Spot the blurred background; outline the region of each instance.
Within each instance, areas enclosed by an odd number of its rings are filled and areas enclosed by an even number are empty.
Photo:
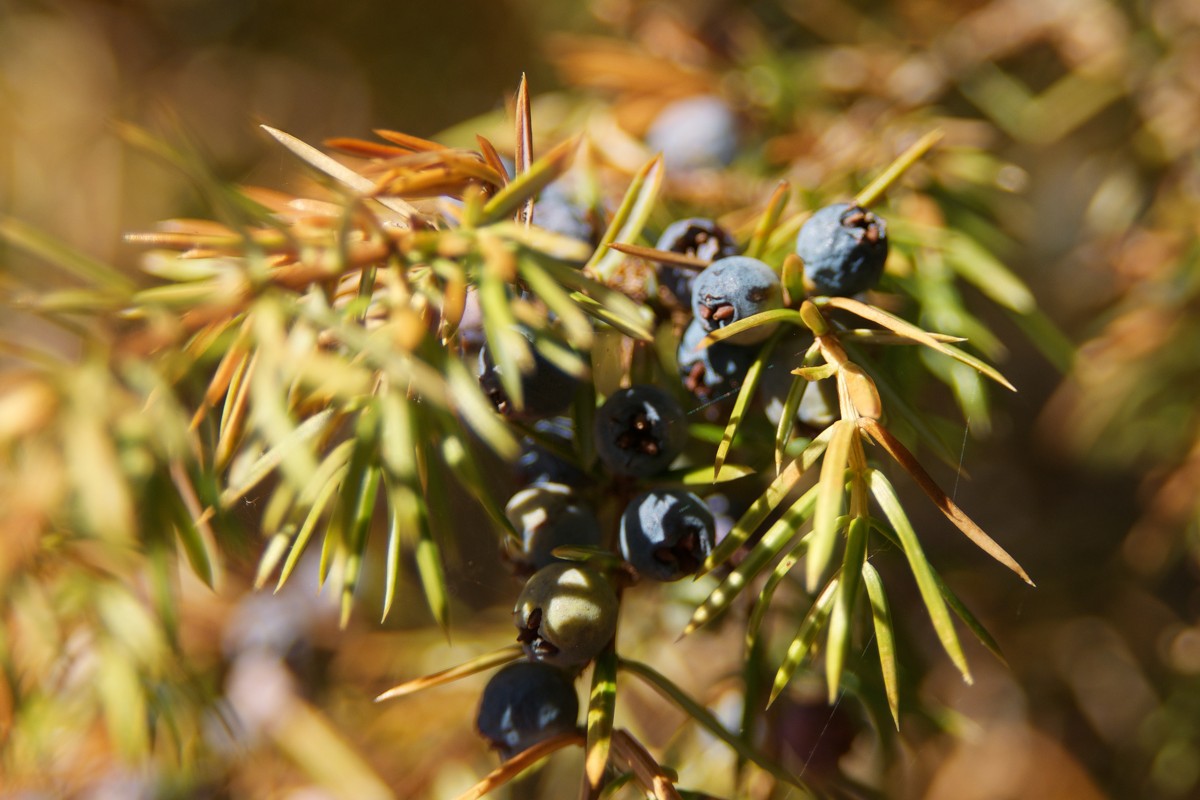
[[[966,0],[694,2],[473,0],[445,3],[285,0],[0,0],[0,211],[131,272],[138,262],[121,235],[169,217],[208,213],[188,179],[121,140],[118,120],[187,136],[221,177],[299,193],[306,185],[293,160],[258,131],[262,121],[311,142],[383,127],[450,142],[500,123],[522,72],[534,96],[534,123],[549,130],[602,106],[634,137],[646,130],[646,102],[678,69],[734,101],[746,133],[737,163],[746,173],[790,179],[803,193],[857,165],[866,172],[890,161],[889,141],[933,121],[995,158],[966,166],[952,224],[970,227],[1030,286],[1044,315],[1020,325],[965,289],[965,302],[994,328],[1005,347],[1001,368],[1020,393],[994,397],[989,419],[961,430],[966,479],[934,470],[962,507],[1022,562],[1039,586],[1030,590],[962,541],[934,511],[914,519],[933,561],[1001,644],[1007,665],[972,647],[976,684],[965,687],[927,630],[915,624],[900,662],[914,664],[925,714],[906,717],[898,752],[882,763],[869,725],[851,712],[793,698],[792,719],[780,721],[780,757],[810,768],[816,781],[838,770],[859,780],[861,795],[906,798],[1200,797],[1200,46],[1200,5],[1190,0]],[[0,767],[20,797],[456,797],[495,764],[471,730],[480,677],[378,707],[370,699],[392,683],[457,663],[501,644],[513,587],[493,585],[503,571],[487,537],[448,556],[453,641],[432,624],[418,591],[410,587],[385,627],[359,614],[347,632],[304,575],[275,596],[250,592],[259,543],[251,540],[228,553],[218,593],[182,575],[178,629],[187,661],[160,665],[187,674],[159,703],[195,706],[191,741],[171,753],[113,759],[111,733],[71,725],[70,687],[94,673],[65,671],[60,653],[87,645],[48,619],[61,598],[7,590],[0,647],[12,672],[0,698]],[[738,656],[721,645],[724,628],[664,649],[698,597],[681,597],[630,639],[630,656],[653,660],[726,718]],[[727,797],[730,758],[651,695],[630,686],[617,721],[673,757],[690,785]],[[35,475],[6,476],[0,583],[16,574],[23,516],[13,497],[37,493]],[[565,755],[503,796],[557,797],[554,787],[574,786],[580,757]],[[53,671],[64,709],[37,717],[16,689],[22,670]],[[5,250],[4,271],[35,270],[36,262]],[[116,597],[106,612],[127,619],[140,613]],[[25,329],[36,324],[13,313],[0,326]],[[1080,347],[1075,358],[1062,358],[1062,336]],[[134,646],[156,649],[150,632]],[[101,669],[99,681],[129,678]]]

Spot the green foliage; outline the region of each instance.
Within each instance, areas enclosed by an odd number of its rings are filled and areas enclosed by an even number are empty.
[[[915,114],[909,127],[932,133],[873,142],[876,150],[801,193],[729,170],[729,191],[706,196],[688,177],[671,175],[662,155],[623,156],[620,137],[555,131],[544,155],[535,159],[531,102],[523,81],[515,107],[514,176],[481,134],[472,150],[381,130],[387,144],[340,138],[332,147],[363,160],[351,167],[281,130],[263,128],[330,190],[319,197],[289,197],[215,180],[197,154],[128,126],[123,135],[193,179],[221,222],[173,221],[129,239],[147,250],[136,281],[13,219],[0,223],[4,240],[60,270],[69,290],[26,288],[12,302],[81,345],[79,357],[46,356],[19,340],[6,345],[21,367],[7,381],[5,402],[18,412],[1,430],[5,470],[45,475],[47,485],[31,502],[27,547],[3,562],[10,615],[35,634],[1,643],[22,748],[4,756],[25,766],[50,757],[46,731],[68,718],[102,723],[112,750],[131,761],[190,746],[216,691],[188,671],[176,615],[185,588],[163,574],[180,554],[201,583],[219,588],[228,558],[249,550],[258,557],[252,583],[279,591],[301,578],[306,553],[317,555],[317,584],[337,596],[339,626],[348,627],[376,575],[383,585],[369,614],[389,623],[412,587],[447,637],[460,625],[450,574],[464,561],[451,498],[470,498],[497,545],[516,538],[489,466],[514,461],[531,427],[498,411],[477,380],[463,329],[469,300],[476,302],[503,391],[516,413],[527,407],[522,380],[538,356],[584,381],[573,406],[576,436],[565,456],[599,483],[607,480],[595,463],[590,423],[600,400],[623,384],[653,380],[682,396],[673,358],[681,326],[657,301],[653,263],[680,263],[647,246],[660,222],[696,209],[730,221],[745,249],[781,273],[789,304],[708,335],[706,347],[754,326],[778,325],[735,392],[693,412],[688,452],[653,485],[740,492],[750,500],[703,567],[705,583],[684,635],[746,612],[743,730],[731,730],[702,702],[657,669],[622,655],[620,636],[593,665],[586,735],[542,743],[484,778],[468,797],[502,786],[558,748],[583,745],[588,791],[616,792],[624,782],[671,797],[678,779],[615,721],[623,699],[617,673],[634,675],[771,780],[808,792],[806,785],[755,739],[754,718],[790,690],[798,675],[822,675],[830,703],[848,693],[889,712],[896,728],[915,699],[903,694],[898,639],[922,614],[894,613],[879,562],[898,549],[940,645],[965,680],[972,678],[953,616],[998,656],[999,646],[935,570],[884,465],[897,464],[973,543],[1028,582],[1026,572],[935,483],[914,452],[956,461],[921,402],[927,386],[943,386],[975,428],[985,432],[991,413],[985,380],[1014,388],[990,362],[1006,355],[1001,339],[968,306],[961,283],[1037,328],[1033,295],[975,234],[949,227],[939,209],[944,163],[920,172],[918,161],[939,158],[937,120]],[[854,201],[888,215],[895,251],[882,289],[861,299],[809,296],[791,243],[810,210],[864,182]],[[366,794],[387,794],[365,764],[305,704],[287,706],[303,737],[280,722],[262,726],[277,747],[324,785],[337,785],[336,762]],[[566,178],[588,188],[603,231],[594,246],[539,228],[533,200],[552,182]],[[771,356],[793,325],[813,341],[786,366],[793,376],[779,423],[763,426],[758,393]],[[55,707],[54,654],[76,632],[89,638],[90,663],[68,710]],[[519,655],[507,646],[379,694],[389,700],[492,669]],[[838,417],[829,426],[801,430],[794,417],[808,382],[835,385]],[[560,553],[590,561],[623,587],[629,573],[613,551]],[[874,645],[880,662],[867,673],[852,653]],[[626,500],[630,487],[611,480],[600,491]],[[769,692],[752,692],[759,673],[772,675]],[[203,696],[199,704],[163,700],[186,692]],[[238,511],[261,503],[246,527]],[[147,581],[151,603],[129,588]],[[989,156],[959,145],[957,158]],[[331,762],[311,747],[325,741]]]
[[[407,551],[435,621],[448,631],[450,606],[441,540],[454,535],[444,501],[451,478],[482,506],[501,539],[514,534],[489,483],[476,466],[475,441],[510,459],[520,432],[498,417],[454,351],[467,291],[476,291],[486,337],[509,401],[522,408],[520,374],[532,365],[530,345],[515,333],[517,322],[530,327],[537,352],[572,373],[589,374],[569,353],[593,349],[592,368],[627,375],[631,365],[609,344],[606,368],[594,350],[607,329],[644,343],[654,339],[653,316],[618,274],[630,257],[611,246],[639,241],[663,186],[663,164],[656,158],[634,175],[591,256],[550,234],[506,220],[567,166],[577,145],[568,141],[509,180],[477,167],[488,155],[432,147],[396,160],[365,196],[310,218],[288,219],[286,201],[253,226],[218,232],[183,226],[136,240],[160,248],[150,261],[158,285],[139,289],[15,224],[5,228],[10,240],[60,264],[78,279],[122,296],[134,319],[151,320],[182,313],[183,324],[158,345],[172,356],[135,362],[140,381],[123,388],[131,406],[160,409],[154,440],[108,437],[126,427],[71,397],[114,397],[123,363],[98,354],[64,386],[61,442],[68,443],[66,483],[80,536],[149,543],[152,531],[170,530],[198,576],[212,584],[218,543],[230,544],[231,528],[210,525],[255,491],[269,495],[261,529],[266,543],[254,583],[262,586],[278,572],[276,591],[290,579],[308,546],[320,538],[319,580],[339,588],[342,626],[348,623],[368,559],[376,505],[387,508],[382,617],[393,607]],[[789,393],[794,409],[804,380],[836,380],[842,418],[816,436],[755,502],[704,566],[712,571],[744,544],[820,460],[817,484],[793,501],[694,614],[688,632],[728,609],[763,571],[776,564],[768,583],[754,590],[753,639],[762,635],[772,593],[800,559],[809,592],[823,585],[777,671],[772,700],[811,657],[822,634],[830,699],[836,697],[857,625],[860,573],[866,572],[890,708],[899,721],[891,620],[878,576],[866,561],[872,494],[896,532],[943,645],[965,677],[970,676],[940,588],[891,485],[869,464],[864,444],[873,438],[924,484],[929,479],[877,420],[885,411],[868,367],[849,361],[841,336],[859,346],[888,340],[923,345],[1007,385],[991,366],[888,312],[847,298],[814,298],[799,307],[764,313],[708,336],[707,345],[754,325],[782,322],[808,327],[816,338]],[[724,463],[736,449],[761,468],[788,449],[792,431],[781,424],[765,454],[738,437],[781,327],[762,349],[742,382],[709,470],[697,462],[662,480],[700,487],[749,478],[753,470]],[[610,651],[595,672],[588,730],[588,778],[599,786],[612,742],[616,656]],[[111,668],[98,684],[113,734],[128,753],[144,750],[149,740],[127,711],[140,705],[135,674],[110,657]],[[458,224],[442,224],[398,196],[434,169],[448,185],[460,186],[465,201]],[[780,185],[753,226],[749,247],[774,261],[785,245],[771,245],[771,232],[797,227],[780,217],[789,194]],[[728,733],[656,671],[631,666],[753,763],[766,763],[749,743]],[[369,188],[357,174],[283,132],[269,132],[320,173],[359,192]],[[933,142],[929,136],[901,156],[863,196],[875,201]],[[825,315],[845,310],[882,327],[853,332]],[[192,160],[162,144],[155,149],[187,167]],[[1019,570],[989,539],[972,529],[990,552]],[[843,550],[837,576],[824,580],[837,549]],[[230,198],[230,190],[212,183],[205,193]],[[531,294],[524,300],[513,289],[519,279]],[[53,320],[66,320],[68,312],[42,310]],[[231,205],[249,209],[251,194]],[[141,460],[121,455],[135,446]],[[955,377],[934,371],[954,388]],[[133,508],[148,518],[135,525]]]

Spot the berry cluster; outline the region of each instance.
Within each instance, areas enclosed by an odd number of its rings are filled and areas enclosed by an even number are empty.
[[[500,370],[484,344],[479,353],[479,382],[502,415],[531,426],[516,473],[523,486],[509,500],[504,510],[517,535],[504,554],[517,573],[527,577],[512,613],[526,659],[496,672],[483,694],[477,717],[478,730],[505,759],[548,738],[575,730],[579,707],[573,677],[615,640],[621,589],[631,580],[675,581],[698,572],[715,545],[717,522],[705,501],[690,492],[653,487],[634,493],[635,483],[660,476],[683,452],[688,440],[687,418],[675,395],[658,385],[640,384],[612,392],[596,410],[590,433],[598,465],[580,464],[574,419],[562,415],[574,403],[580,383],[534,351],[532,366],[519,375],[524,406],[514,409],[502,387]],[[690,217],[671,224],[658,239],[655,249],[709,264],[699,271],[664,261],[658,269],[660,299],[669,311],[691,310],[676,356],[683,387],[701,401],[737,388],[776,326],[758,325],[703,348],[698,345],[709,334],[786,303],[778,272],[759,259],[738,254],[733,237],[714,220]],[[818,291],[841,294],[861,291],[878,280],[887,248],[884,222],[863,209],[841,204],[819,210],[800,231],[796,246]],[[811,334],[798,334],[786,339],[785,355],[769,366],[763,392],[768,417],[777,422],[791,387],[796,354],[807,348]],[[565,218],[582,222],[555,231],[581,239],[590,238],[582,223],[587,216],[558,191],[543,196],[535,211],[546,225]],[[803,423],[823,426],[836,417],[836,398],[815,382],[808,386],[796,414]],[[625,500],[608,536],[598,508],[600,497]],[[595,560],[563,560],[555,550],[572,547],[571,558],[597,554]],[[621,553],[620,569],[602,556],[606,550]],[[532,344],[528,330],[518,332]]]
[[[713,332],[760,313],[784,306],[783,287],[774,269],[758,259],[738,255],[731,236],[713,220],[690,218],[671,224],[657,241],[656,250],[692,256],[712,262],[698,273],[665,263],[659,268],[660,293],[669,300],[681,299],[685,292],[692,315],[683,332],[677,352],[678,369],[685,388],[704,403],[730,394],[740,387],[763,342],[776,330],[774,324],[759,325],[704,347],[701,342]],[[888,249],[885,222],[871,211],[843,202],[818,209],[797,234],[796,251],[811,287],[819,294],[844,296],[859,293],[873,287],[881,277]],[[798,330],[783,340],[764,371],[762,396],[770,422],[777,424],[792,384],[791,368],[811,343],[811,336]],[[803,424],[822,428],[836,417],[836,400],[829,385],[813,383],[806,387],[796,415]]]
[[[671,223],[662,233],[654,246],[658,250],[693,257],[706,261],[737,255],[736,244],[728,232],[713,220],[704,218],[688,218]],[[695,270],[664,264],[658,270],[658,281],[660,288],[660,299],[674,307],[690,308],[693,284],[696,276]]]
[[[696,572],[715,544],[715,517],[700,498],[690,492],[659,490],[641,493],[628,503],[620,520],[619,550],[630,570],[613,576],[589,565],[555,558],[554,549],[566,546],[602,549],[604,541],[599,521],[580,490],[591,480],[579,466],[531,442],[522,458],[522,473],[532,481],[511,498],[505,510],[520,538],[520,549],[507,555],[519,572],[533,571],[517,598],[513,613],[517,638],[529,659],[497,672],[485,689],[477,717],[478,730],[505,759],[552,736],[573,730],[579,707],[572,677],[615,638],[619,606],[618,587],[632,576],[671,582]],[[641,385],[617,391],[598,409],[594,427],[595,449],[610,482],[620,483],[661,473],[682,451],[688,435],[683,411],[670,394],[655,386]],[[569,447],[569,421],[559,418],[541,428]],[[574,486],[551,481],[565,476]]]
[[[770,702],[821,652],[830,700],[836,697],[870,619],[883,680],[853,685],[900,722],[894,639],[869,542],[881,536],[906,556],[943,648],[969,677],[949,612],[976,629],[928,565],[878,458],[886,455],[910,474],[948,518],[989,553],[1026,579],[1018,564],[934,486],[904,441],[932,430],[896,392],[917,388],[910,380],[875,384],[876,365],[859,357],[879,345],[920,345],[1009,387],[1002,375],[954,343],[975,324],[970,315],[934,314],[954,292],[921,290],[926,263],[982,280],[997,269],[959,262],[950,237],[904,242],[898,286],[909,294],[877,309],[857,297],[880,281],[888,254],[887,225],[870,209],[941,134],[923,136],[849,202],[785,216],[791,188],[782,180],[759,214],[743,205],[761,179],[726,167],[765,120],[743,81],[694,84],[691,69],[663,95],[638,96],[613,117],[637,121],[644,143],[609,134],[602,114],[581,137],[563,139],[559,124],[539,129],[538,140],[561,142],[536,156],[527,86],[518,92],[510,160],[482,135],[476,151],[381,129],[386,144],[342,138],[331,143],[346,156],[370,161],[361,172],[278,130],[266,129],[289,150],[351,192],[352,208],[255,190],[238,204],[238,231],[177,221],[138,240],[181,252],[148,261],[148,272],[173,284],[168,291],[130,292],[137,335],[114,353],[183,345],[164,375],[113,375],[139,415],[185,423],[172,436],[146,438],[148,463],[119,482],[146,502],[148,528],[177,538],[202,579],[215,579],[205,522],[267,490],[260,526],[269,539],[255,581],[286,580],[318,529],[324,529],[318,574],[336,584],[343,627],[364,584],[378,508],[387,509],[388,546],[381,589],[385,618],[411,553],[430,611],[446,626],[453,596],[442,563],[446,541],[472,551],[452,512],[455,487],[478,501],[504,542],[503,558],[516,578],[509,643],[499,651],[384,693],[390,697],[522,659],[494,675],[479,704],[477,728],[507,760],[494,774],[507,781],[554,747],[579,742],[577,678],[594,663],[586,737],[588,796],[616,793],[631,778],[646,791],[675,781],[627,731],[615,728],[617,672],[633,673],[668,696],[738,753],[778,777],[785,774],[757,749],[760,688],[781,651]],[[696,607],[690,582],[659,592],[695,608],[683,632],[740,616],[726,611],[759,592],[747,624],[742,736],[705,713],[670,678],[631,658],[671,615],[638,613],[635,582],[670,582],[701,574],[721,580]],[[966,410],[981,399],[965,370],[935,370]],[[790,647],[777,646],[774,630],[796,602],[810,606]],[[903,316],[954,318],[957,332],[921,331]],[[169,401],[167,385],[202,403],[190,418]],[[879,389],[897,410],[898,434],[889,430]],[[803,595],[782,581],[803,560]],[[903,204],[936,219],[936,197]],[[811,139],[778,138],[780,153]],[[999,290],[1018,309],[1009,276]],[[898,355],[894,368],[923,363]],[[783,599],[767,618],[775,587]],[[588,70],[613,58],[588,59]]]

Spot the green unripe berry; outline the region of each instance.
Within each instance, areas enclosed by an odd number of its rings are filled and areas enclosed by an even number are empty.
[[[518,639],[532,658],[558,666],[582,665],[593,659],[615,635],[618,612],[618,601],[615,591],[604,577],[594,570],[583,565],[570,563],[555,563],[541,569],[530,578],[518,598],[514,611],[514,621],[519,631]]]

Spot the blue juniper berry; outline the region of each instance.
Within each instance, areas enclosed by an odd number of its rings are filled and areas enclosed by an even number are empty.
[[[846,203],[839,203],[820,208],[801,227],[796,239],[796,254],[803,260],[805,274],[820,295],[848,296],[862,292],[874,286],[882,275],[888,252],[888,241],[885,221],[866,209]]]
[[[685,331],[677,352],[677,362],[685,388],[702,401],[707,401],[720,394],[735,390],[740,386],[758,351],[758,347],[718,342],[702,349],[696,347],[707,333],[700,321],[693,318]]]
[[[715,541],[715,521],[712,513],[703,500],[688,491],[654,490],[635,497],[627,507],[621,519],[620,542],[623,557],[643,576],[662,581],[673,581],[695,573],[711,552]]]
[[[542,483],[520,491],[509,500],[505,509],[506,515],[522,539],[521,552],[511,554],[510,559],[519,564],[537,569],[559,560],[552,555],[554,548],[566,545],[600,546],[602,542],[600,526],[595,514],[568,486],[551,483]]]
[[[766,264],[760,260],[744,256],[733,256],[715,261],[697,276],[693,285],[692,304],[693,314],[708,333],[765,311],[781,308],[783,303],[781,283],[777,274]],[[769,336],[776,326],[762,325],[743,332],[729,341],[744,345],[761,342]]]
[[[561,370],[533,349],[533,368],[520,376],[524,404],[524,408],[517,410],[510,401],[501,381],[500,367],[495,364],[486,342],[479,352],[479,380],[481,387],[500,413],[514,419],[534,420],[561,414],[568,408],[574,398],[578,384],[577,378]],[[525,328],[518,328],[520,334],[532,343],[533,337]]]
[[[507,665],[495,673],[484,688],[476,718],[476,726],[480,733],[506,760],[540,742],[558,735],[576,730],[579,705],[576,691],[572,681],[562,670],[539,662],[521,661]]]
[[[664,470],[683,449],[688,435],[686,417],[678,402],[663,389],[650,385],[637,385],[613,393],[597,411],[594,428],[597,455],[607,468],[618,475],[648,477]]]
[[[655,249],[686,255],[709,261],[735,255],[737,251],[737,246],[730,234],[713,220],[705,218],[687,218],[673,223],[664,230],[655,244]],[[660,297],[664,292],[673,307],[687,308],[690,304],[693,284],[698,270],[667,264],[658,266],[657,274],[660,288]]]
[[[738,128],[736,116],[728,104],[720,98],[712,95],[698,95],[675,101],[664,107],[655,118],[646,134],[646,143],[654,150],[662,152],[668,169],[685,171],[726,166],[733,161],[738,145]]]

